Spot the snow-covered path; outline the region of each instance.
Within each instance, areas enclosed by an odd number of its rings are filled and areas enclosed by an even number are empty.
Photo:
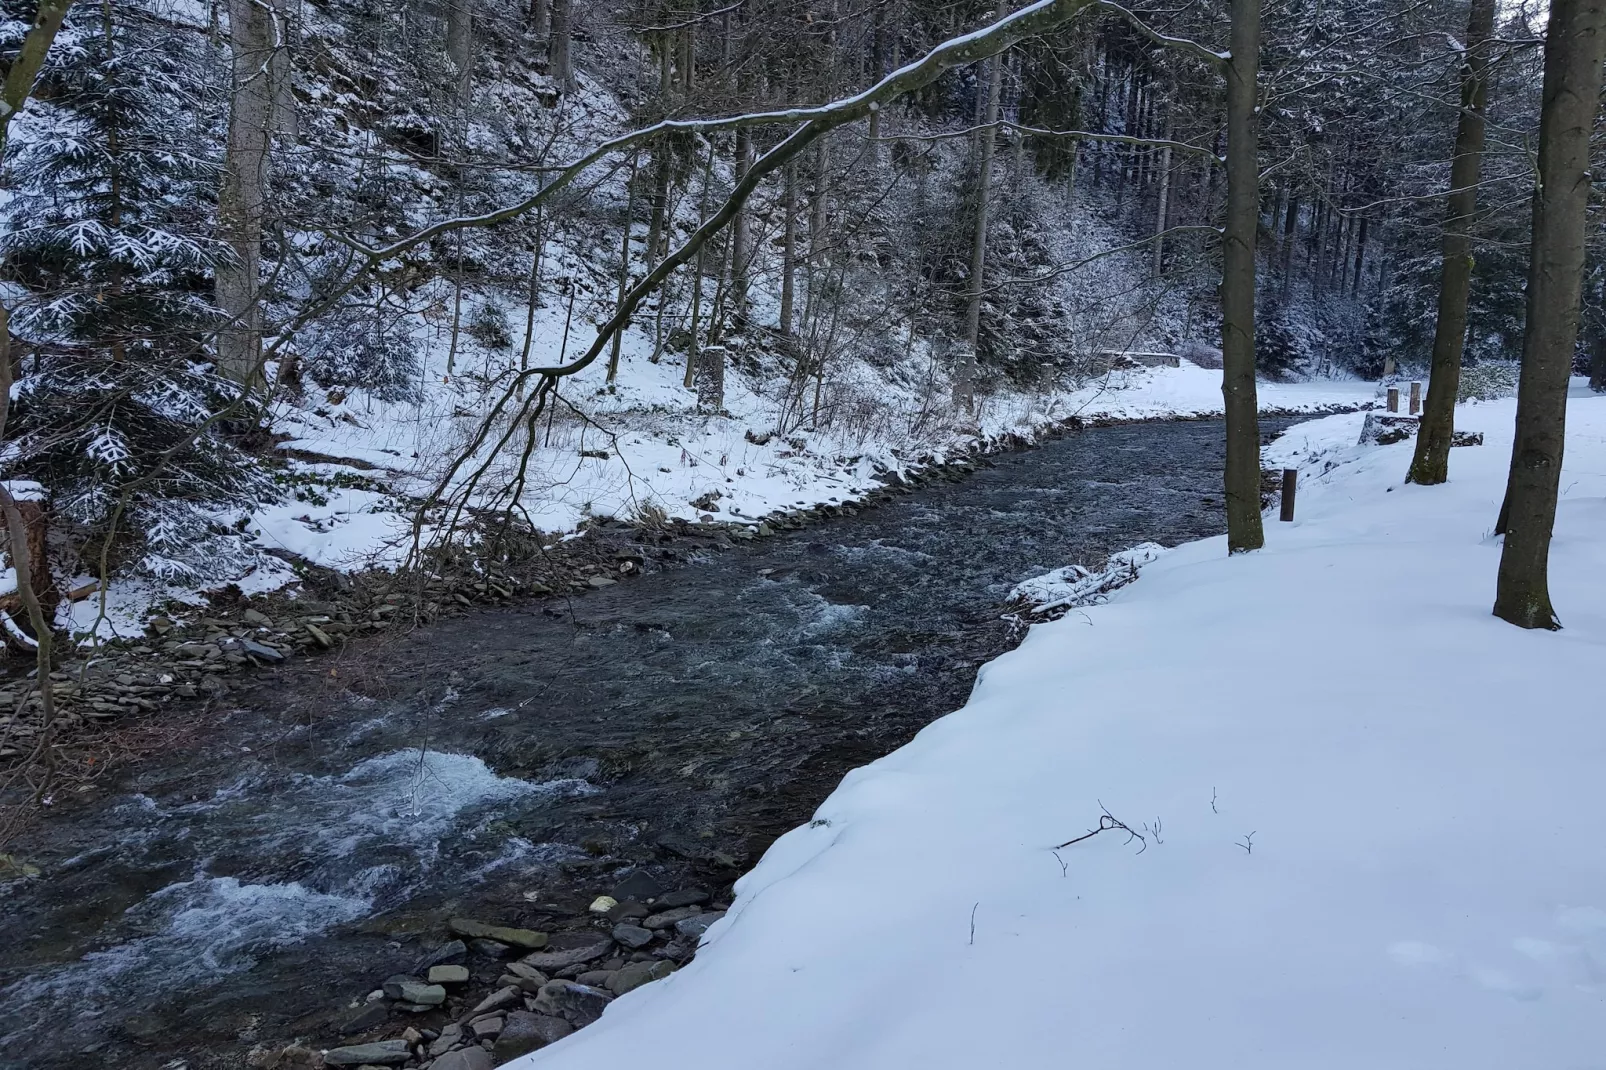
[[[621,1065],[648,1057],[659,1070],[1043,1067],[1351,1070],[1606,1067],[1606,724],[1598,679],[1606,648],[1606,398],[1574,398],[1551,578],[1564,632],[1522,633],[1489,615],[1499,544],[1489,537],[1509,456],[1511,401],[1463,409],[1459,426],[1487,432],[1488,445],[1452,453],[1452,483],[1435,489],[1401,485],[1411,445],[1353,448],[1361,416],[1334,416],[1299,428],[1272,448],[1270,460],[1308,463],[1296,524],[1270,524],[1264,552],[1228,560],[1220,537],[1168,552],[1109,603],[1036,628],[1020,648],[985,667],[969,703],[890,756],[848,776],[809,825],[783,837],[739,886],[738,902],[685,971],[619,999],[595,1026],[512,1065],[543,1070]],[[1102,808],[1146,835],[1146,847],[1115,829],[1056,852],[1051,848],[1096,826]]]

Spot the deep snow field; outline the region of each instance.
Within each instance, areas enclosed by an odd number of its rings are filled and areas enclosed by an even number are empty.
[[[898,751],[847,776],[809,824],[782,837],[738,886],[738,900],[686,969],[615,1001],[596,1026],[511,1064],[523,1070],[578,1070],[650,1059],[663,1070],[1046,1067],[1352,1070],[1606,1067],[1606,725],[1597,691],[1606,637],[1606,399],[1575,388],[1550,575],[1563,632],[1521,632],[1490,615],[1500,544],[1490,535],[1509,459],[1514,401],[1462,406],[1457,427],[1485,432],[1486,445],[1453,451],[1450,484],[1430,489],[1402,484],[1412,445],[1356,447],[1362,415],[1332,416],[1296,427],[1267,450],[1266,464],[1304,470],[1296,522],[1269,522],[1265,550],[1229,559],[1221,537],[1164,552],[1109,601],[1033,627],[1023,646],[981,669],[971,700]],[[1105,812],[1143,837],[1116,828],[1055,850],[1099,825]]]

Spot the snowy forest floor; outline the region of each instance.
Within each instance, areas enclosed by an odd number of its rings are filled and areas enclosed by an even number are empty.
[[[1593,687],[1606,638],[1606,400],[1576,388],[1570,405],[1568,453],[1550,570],[1564,632],[1520,632],[1489,614],[1500,544],[1490,533],[1509,462],[1513,401],[1461,407],[1457,427],[1485,432],[1486,445],[1453,452],[1450,484],[1430,489],[1402,484],[1412,444],[1358,447],[1359,413],[1300,424],[1267,450],[1267,463],[1303,469],[1299,519],[1269,526],[1266,550],[1229,559],[1221,537],[1164,552],[1110,601],[1033,628],[1024,645],[983,668],[970,701],[898,751],[849,775],[808,824],[781,838],[737,887],[737,901],[684,971],[618,999],[591,1029],[512,1065],[534,1069],[613,1065],[652,1051],[659,1067],[857,1068],[1094,1065],[1111,1070],[1180,1064],[1209,1068],[1586,1066],[1599,1057],[1599,1009],[1606,990],[1606,863],[1587,846],[1606,840],[1605,733]]]

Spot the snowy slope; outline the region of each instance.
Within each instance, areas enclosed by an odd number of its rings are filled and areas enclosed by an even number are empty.
[[[1597,692],[1606,622],[1606,398],[1579,396],[1571,404],[1567,467],[1551,570],[1564,632],[1524,633],[1490,616],[1499,545],[1489,537],[1508,461],[1512,402],[1464,408],[1462,426],[1487,432],[1488,445],[1454,451],[1451,484],[1433,489],[1402,485],[1410,444],[1354,449],[1360,416],[1337,416],[1307,425],[1270,450],[1272,464],[1298,457],[1313,465],[1294,525],[1270,524],[1264,552],[1228,560],[1221,538],[1174,549],[1106,604],[1033,629],[1022,648],[983,668],[970,703],[891,756],[849,775],[808,826],[784,835],[739,886],[738,902],[685,971],[616,1001],[597,1025],[512,1065],[541,1070],[621,1065],[651,1051],[655,1066],[778,1070],[1007,1067],[1198,1068],[1205,1070],[1593,1067],[1606,1066],[1606,777],[1606,724]],[[1115,830],[1055,851],[1099,822],[1101,807],[1146,835],[1146,846]]]

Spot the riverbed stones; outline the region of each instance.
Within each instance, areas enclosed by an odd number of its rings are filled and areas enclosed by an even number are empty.
[[[466,1015],[463,1019],[472,1019],[481,1015],[519,1005],[522,1001],[522,989],[517,986],[505,986],[489,994]]]
[[[615,996],[622,995],[643,985],[669,976],[675,968],[671,962],[660,959],[647,962],[631,963],[614,972],[606,982],[606,986]]]
[[[492,1054],[496,1064],[503,1064],[520,1056],[539,1049],[573,1032],[573,1027],[559,1017],[528,1012],[515,1012],[510,1015],[502,1032],[497,1039]]]
[[[492,1070],[498,1060],[494,1059],[492,1054],[479,1047],[466,1047],[443,1055],[430,1064],[429,1070]]]
[[[694,906],[686,906],[653,914],[644,919],[641,923],[642,927],[652,930],[668,929],[683,920],[695,917],[703,913],[702,907]]]
[[[443,1027],[439,1036],[429,1045],[428,1056],[437,1057],[445,1054],[460,1043],[464,1042],[462,1027],[454,1022]]]
[[[480,1017],[469,1023],[468,1029],[475,1039],[494,1039],[503,1029],[505,1022],[505,1017],[499,1014],[493,1014]]]
[[[695,939],[700,938],[712,924],[724,916],[724,912],[706,912],[690,918],[686,918],[676,922],[674,927],[676,932],[684,937]]]
[[[381,1001],[367,1003],[353,1016],[340,1026],[339,1031],[340,1036],[350,1036],[366,1032],[387,1020],[389,1016],[389,1009],[381,998]]]
[[[606,918],[611,922],[621,922],[643,918],[652,913],[649,908],[639,902],[629,901],[618,903],[606,913]]]
[[[333,1067],[359,1067],[365,1065],[398,1066],[407,1062],[411,1056],[407,1042],[401,1038],[370,1043],[334,1048],[324,1054],[325,1065]]]
[[[461,939],[453,939],[429,954],[421,961],[416,972],[420,974],[426,974],[432,967],[449,964],[459,964],[465,961],[468,955],[468,947]]]
[[[268,663],[274,663],[283,662],[286,658],[284,653],[268,645],[249,639],[241,639],[239,648],[246,654]]]
[[[548,938],[546,933],[526,929],[495,925],[467,918],[452,918],[448,923],[449,929],[456,935],[472,939],[490,940],[501,944],[533,950],[547,946]]]
[[[414,981],[388,982],[384,986],[387,996],[404,1004],[427,1008],[437,1006],[445,1002],[446,990],[441,985]]]
[[[523,962],[517,961],[507,964],[506,969],[508,973],[523,980],[533,981],[537,987],[546,983],[551,979],[547,974]]]
[[[610,896],[599,896],[587,907],[590,913],[605,915],[613,908],[618,905],[617,900]]]
[[[595,932],[558,933],[548,941],[546,949],[524,956],[520,961],[526,965],[542,971],[553,971],[592,961],[608,953],[613,947],[612,937]]]
[[[638,949],[644,947],[654,939],[654,933],[650,930],[640,926],[623,923],[614,927],[612,934],[613,939],[623,946],[632,949]]]
[[[433,985],[462,984],[468,982],[470,974],[468,968],[462,965],[449,964],[429,967],[427,978],[428,982]]]
[[[633,901],[647,902],[662,894],[664,890],[661,884],[644,870],[635,870],[625,877],[611,892],[611,897],[621,904]]]
[[[659,912],[690,906],[705,904],[710,898],[709,893],[694,889],[683,889],[665,893],[657,898],[654,903],[655,910]]]
[[[582,1028],[596,1021],[612,998],[609,993],[574,981],[555,980],[543,986],[535,1001],[535,1010],[540,1013],[550,1014],[563,1018],[576,1028]]]

